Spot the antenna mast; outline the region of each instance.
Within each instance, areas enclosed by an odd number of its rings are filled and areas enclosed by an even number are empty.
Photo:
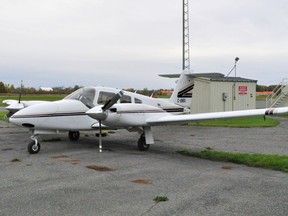
[[[183,63],[183,70],[190,70],[190,58],[189,41],[189,8],[188,1],[190,0],[183,0]]]

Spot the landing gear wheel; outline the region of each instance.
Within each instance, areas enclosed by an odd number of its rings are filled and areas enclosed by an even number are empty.
[[[141,135],[138,141],[138,149],[141,151],[145,151],[149,149],[150,145],[151,144],[146,144],[145,136],[143,135]]]
[[[70,140],[73,141],[75,141],[79,140],[80,135],[79,131],[69,131],[68,135]]]
[[[35,141],[31,141],[33,142],[30,142],[27,148],[29,153],[31,154],[35,154],[39,152],[40,150],[40,143]]]

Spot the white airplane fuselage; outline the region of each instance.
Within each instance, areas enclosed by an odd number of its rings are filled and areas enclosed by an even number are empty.
[[[99,127],[98,121],[88,116],[86,112],[92,108],[105,103],[120,91],[118,89],[103,87],[86,87],[78,90],[69,95],[62,100],[51,102],[46,102],[27,107],[17,112],[10,118],[10,122],[19,126],[23,126],[32,130],[36,134],[56,133],[60,131],[77,131],[92,130]],[[123,97],[117,102],[121,104],[129,104],[129,107],[134,110],[141,109],[158,108],[157,110],[165,113],[178,114],[189,112],[189,109],[180,106],[168,100],[161,100],[134,93],[123,91],[124,93]],[[137,121],[137,113],[134,112],[134,115],[129,115],[133,122]],[[114,128],[125,127],[125,124],[117,125],[117,121],[114,121]],[[133,108],[132,104],[135,104],[134,109]],[[126,122],[130,122],[128,118]]]

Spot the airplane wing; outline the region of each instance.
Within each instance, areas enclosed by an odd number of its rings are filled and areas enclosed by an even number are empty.
[[[177,115],[172,115],[156,118],[158,117],[153,117],[146,120],[147,124],[152,126],[155,125],[175,124],[182,123],[187,123],[195,121],[200,121],[216,119],[221,119],[230,118],[241,117],[258,116],[262,116],[279,114],[288,113],[288,107],[279,107],[281,108],[277,108],[257,109],[251,110],[231,111],[223,112],[203,113],[199,114]]]
[[[24,104],[20,103],[16,100],[5,100],[2,102],[8,105],[8,106],[4,108],[7,110],[12,113],[14,113],[24,108]]]
[[[5,109],[12,113],[14,113],[26,107],[37,104],[46,102],[48,101],[20,101],[20,102],[17,100],[5,100],[2,102],[8,105]]]
[[[8,105],[9,105],[13,104],[18,103],[18,100],[5,100],[2,102]]]

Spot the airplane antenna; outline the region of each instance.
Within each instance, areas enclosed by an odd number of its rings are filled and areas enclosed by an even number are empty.
[[[23,84],[23,80],[21,80],[20,90],[19,95],[18,103],[22,102],[21,101],[22,92]]]
[[[189,6],[188,4],[189,0],[183,0],[183,48],[183,58],[182,60],[183,68],[181,69],[186,70],[190,70],[190,61],[189,36]]]

